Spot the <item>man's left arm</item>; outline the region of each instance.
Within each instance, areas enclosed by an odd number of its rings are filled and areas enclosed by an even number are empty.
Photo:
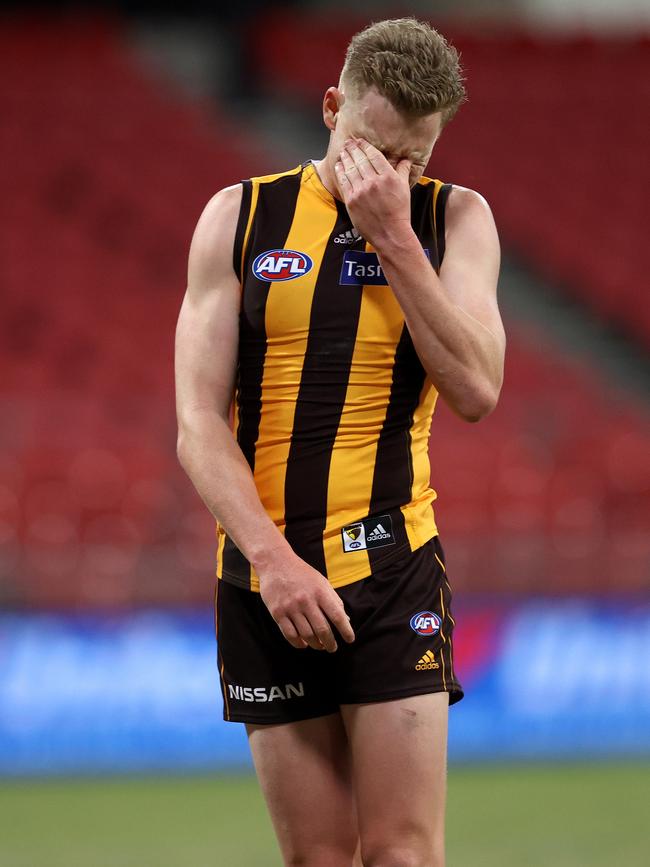
[[[493,218],[487,202],[477,192],[464,188],[454,187],[449,196],[446,209],[446,249],[439,277],[431,266],[414,232],[395,243],[386,238],[376,250],[386,277],[405,315],[405,320],[418,355],[430,379],[450,407],[466,421],[478,421],[494,409],[502,386],[506,337],[498,308],[496,292],[500,257],[498,238]]]
[[[467,188],[453,187],[446,206],[446,250],[439,277],[431,266],[410,223],[409,163],[405,160],[393,169],[378,150],[362,141],[360,148],[349,145],[337,167],[337,179],[350,214],[358,230],[374,247],[387,279],[404,313],[406,323],[418,355],[431,381],[454,412],[467,421],[478,421],[492,411],[497,403],[502,384],[506,338],[498,308],[496,291],[500,257],[498,237],[491,211],[482,196]]]

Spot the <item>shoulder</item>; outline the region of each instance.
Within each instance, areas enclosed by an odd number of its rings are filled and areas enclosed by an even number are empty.
[[[231,223],[236,223],[242,200],[243,184],[239,183],[219,190],[206,204],[197,224],[197,232],[208,234],[222,230]]]
[[[450,182],[446,182],[439,179],[422,176],[418,181],[418,185],[430,189],[433,193],[439,195],[444,194],[445,209],[447,220],[468,215],[472,215],[485,218],[492,217],[491,209],[485,197],[475,190]]]
[[[250,188],[259,188],[301,175],[302,164],[292,169],[277,173],[251,178],[220,190],[207,202],[198,220],[192,241],[192,254],[202,257],[218,255],[221,250],[227,249],[231,251],[235,236],[242,206],[250,207]]]
[[[229,271],[232,267],[233,247],[242,199],[243,185],[239,183],[219,191],[207,202],[198,220],[191,242],[188,267],[190,280],[201,282],[210,280],[212,275],[220,275]]]
[[[191,252],[195,255],[206,255],[215,250],[232,244],[235,233],[242,201],[242,182],[219,190],[206,204],[199,218],[193,235]]]
[[[461,227],[466,227],[470,224],[478,228],[495,230],[494,218],[490,207],[485,197],[473,189],[453,184],[448,195],[446,210],[446,225],[448,230]]]
[[[261,176],[257,176],[250,179],[250,182],[254,185],[258,185],[260,186],[297,178],[303,174],[303,171],[307,163],[305,163],[284,171],[269,174]]]
[[[475,190],[453,184],[446,201],[445,222],[445,233],[447,241],[447,251],[453,258],[459,256],[473,260],[477,257],[484,257],[488,260],[496,262],[500,259],[500,243],[493,215],[487,200]]]

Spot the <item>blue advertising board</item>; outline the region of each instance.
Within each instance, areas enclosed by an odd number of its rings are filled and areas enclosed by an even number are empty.
[[[518,605],[473,608],[460,613],[456,659],[466,696],[450,720],[450,756],[463,759],[562,758],[650,755],[650,602],[615,606],[596,599],[575,599],[564,601],[534,600]]]
[[[177,769],[182,770],[238,766],[249,762],[244,726],[222,723],[213,620],[210,613],[175,614],[150,612],[111,617],[6,616],[0,619],[0,774],[63,772],[117,772],[131,770]]]
[[[0,619],[0,775],[232,768],[251,765],[243,725],[223,723],[212,614],[200,612],[146,612],[112,616],[3,615]],[[650,603],[604,604],[595,599],[565,601],[533,600],[517,604],[456,606],[455,666],[467,694],[464,700],[450,710],[450,759],[458,760],[650,755]]]

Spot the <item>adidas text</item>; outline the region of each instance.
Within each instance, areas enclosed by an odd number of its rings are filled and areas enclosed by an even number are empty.
[[[356,242],[360,237],[359,233],[354,229],[341,233],[334,238],[334,243],[339,244],[351,244]]]
[[[382,539],[390,539],[390,533],[387,533],[384,527],[379,523],[374,529],[367,537],[368,541],[372,541]]]

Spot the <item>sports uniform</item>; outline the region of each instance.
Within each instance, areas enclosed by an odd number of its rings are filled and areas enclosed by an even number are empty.
[[[232,261],[242,287],[234,425],[238,443],[251,468],[262,505],[300,557],[328,578],[343,599],[357,639],[334,654],[292,648],[280,633],[259,596],[258,575],[222,529],[218,527],[216,622],[225,719],[248,722],[281,722],[334,712],[341,703],[378,700],[439,690],[448,690],[452,704],[463,696],[454,674],[451,635],[454,623],[449,610],[450,591],[432,505],[436,495],[429,483],[428,437],[437,394],[415,352],[401,309],[388,285],[375,252],[355,231],[344,205],[326,190],[310,161],[289,172],[244,181]],[[445,253],[444,214],[450,185],[422,177],[411,192],[411,224],[436,271]]]

